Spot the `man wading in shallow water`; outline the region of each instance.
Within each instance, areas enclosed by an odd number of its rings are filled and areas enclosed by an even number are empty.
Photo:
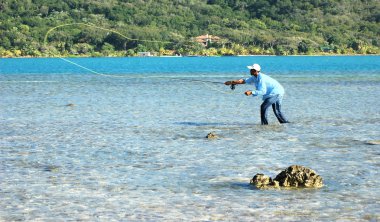
[[[250,71],[251,77],[244,79],[234,80],[225,82],[225,85],[247,84],[254,85],[256,89],[253,91],[249,90],[245,92],[245,95],[250,96],[250,95],[255,96],[263,96],[263,102],[261,105],[261,125],[268,125],[267,115],[268,117],[268,109],[271,105],[275,115],[280,123],[290,123],[281,112],[281,106],[282,100],[284,93],[284,89],[280,83],[274,79],[260,72],[261,68],[259,64],[254,64],[251,66],[247,66]]]

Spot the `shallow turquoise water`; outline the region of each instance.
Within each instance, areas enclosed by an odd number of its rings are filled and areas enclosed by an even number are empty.
[[[139,221],[143,220],[190,221],[228,220],[237,221],[290,221],[313,220],[321,221],[350,220],[356,221],[379,220],[380,190],[378,183],[380,163],[380,145],[366,145],[367,140],[380,140],[380,56],[327,57],[231,57],[209,58],[102,58],[69,59],[86,69],[59,59],[0,59],[0,212],[0,220],[8,221],[21,220],[64,221],[81,220]],[[233,92],[221,82],[248,76],[246,66],[255,62],[261,63],[263,72],[277,78],[286,89],[283,108],[291,124],[280,126],[270,112],[270,126],[260,126],[259,112],[260,100],[242,95],[249,86],[241,85]],[[249,181],[257,172],[274,176],[291,164],[305,165],[313,169],[324,178],[325,187],[315,190],[256,190],[249,186]],[[210,140],[203,138],[210,132],[215,132],[220,139]],[[221,83],[201,83],[193,80],[203,80]]]

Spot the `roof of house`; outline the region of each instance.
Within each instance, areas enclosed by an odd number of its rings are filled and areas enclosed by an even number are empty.
[[[211,40],[216,41],[220,40],[220,37],[212,35],[206,34],[207,35],[203,35],[195,37],[195,40],[198,42],[203,42]]]

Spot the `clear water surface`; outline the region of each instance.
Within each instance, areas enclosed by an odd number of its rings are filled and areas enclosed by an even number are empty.
[[[0,221],[179,221],[311,221],[380,221],[380,145],[367,145],[370,140],[380,140],[380,56],[257,57],[108,58],[70,58],[71,63],[60,59],[0,59]],[[222,82],[248,76],[247,64],[260,63],[263,72],[278,79],[286,89],[283,107],[284,112],[292,123],[281,126],[270,112],[270,126],[260,126],[259,106],[262,100],[242,95],[250,86],[240,85],[233,92]],[[295,190],[259,190],[249,186],[249,181],[257,172],[273,176],[294,163],[310,167],[323,177],[325,185],[322,189]],[[213,140],[204,139],[209,132],[215,132],[220,138]]]

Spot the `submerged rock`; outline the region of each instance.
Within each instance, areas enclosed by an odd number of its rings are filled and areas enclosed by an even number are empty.
[[[251,179],[250,183],[258,188],[270,188],[287,187],[300,188],[298,187],[311,188],[318,188],[323,186],[322,176],[316,174],[314,170],[302,166],[296,165],[292,165],[280,173],[273,179],[270,177],[263,174],[257,174]]]
[[[365,142],[367,143],[365,144],[372,145],[380,145],[380,140],[370,140]]]
[[[215,139],[219,137],[215,134],[216,133],[211,132],[207,134],[206,138],[209,139]]]

